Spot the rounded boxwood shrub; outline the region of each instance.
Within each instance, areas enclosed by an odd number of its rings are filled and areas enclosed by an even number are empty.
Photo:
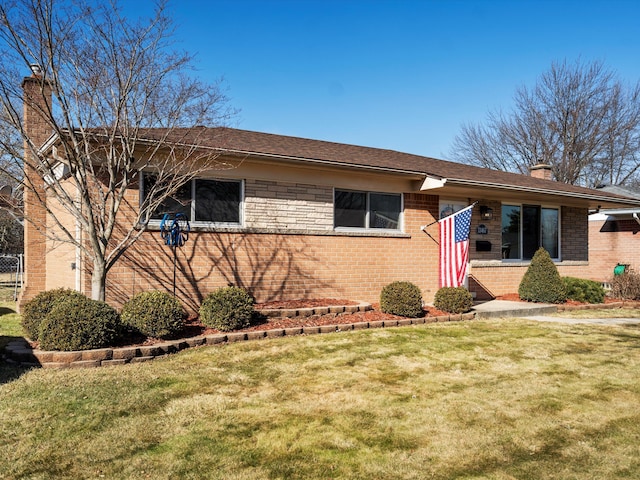
[[[595,281],[571,277],[562,277],[566,290],[568,299],[588,303],[604,303],[605,291],[602,285]]]
[[[468,312],[473,307],[473,298],[470,292],[462,286],[458,287],[444,287],[438,290],[434,298],[434,307],[445,312],[458,314]]]
[[[120,333],[120,323],[119,316],[116,310],[104,302],[92,300],[84,296],[71,296],[56,303],[40,325],[39,339],[41,350],[60,350],[64,351],[83,350],[106,347],[112,344]]]
[[[37,342],[39,335],[40,325],[50,311],[57,302],[73,296],[85,296],[77,291],[63,288],[50,290],[41,292],[23,305],[21,313],[22,317],[21,323],[28,337]]]
[[[422,303],[422,295],[420,290],[415,284],[405,281],[397,281],[385,286],[382,290],[380,298],[380,307],[382,312],[389,313],[406,317],[417,317],[423,314]]]
[[[199,313],[201,322],[205,325],[223,331],[229,331],[244,328],[250,325],[254,310],[253,299],[243,288],[232,286],[222,288],[210,293],[204,300],[200,308]]]
[[[124,304],[121,313],[121,320],[124,325],[130,327],[148,337],[163,338],[179,333],[184,327],[184,312],[181,303],[169,293],[157,291],[148,291],[136,295]]]
[[[565,285],[560,276],[556,266],[551,259],[547,251],[541,247],[536,251],[526,272],[519,286],[518,292],[521,299],[534,302],[552,303],[556,304],[566,302],[567,296]]]

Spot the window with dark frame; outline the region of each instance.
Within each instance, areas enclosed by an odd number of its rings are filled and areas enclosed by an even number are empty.
[[[560,258],[559,241],[559,208],[544,207],[537,205],[502,205],[502,259],[509,259],[530,260],[540,247],[545,248],[551,257],[556,259]]]
[[[382,229],[396,230],[400,229],[400,218],[402,207],[401,194],[395,194],[342,190],[335,189],[334,198],[334,228],[343,228]]]
[[[150,217],[153,221],[161,219],[165,213],[183,213],[193,222],[228,224],[241,224],[242,181],[231,180],[193,179],[180,187],[175,194],[163,201]],[[147,195],[156,177],[150,174],[144,174],[143,179],[143,195]]]

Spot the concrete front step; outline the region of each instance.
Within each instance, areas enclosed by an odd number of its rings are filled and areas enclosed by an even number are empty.
[[[549,304],[496,300],[491,301],[475,305],[472,311],[475,313],[477,318],[519,317],[547,315],[556,313],[559,308],[555,305]]]

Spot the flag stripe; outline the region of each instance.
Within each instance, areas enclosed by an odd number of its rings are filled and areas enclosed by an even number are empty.
[[[456,287],[463,285],[467,272],[467,267],[469,259],[469,237],[471,217],[473,205],[472,205],[453,214],[439,221],[440,225],[440,287]]]

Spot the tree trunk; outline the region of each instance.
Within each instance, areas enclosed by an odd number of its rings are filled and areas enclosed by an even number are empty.
[[[105,301],[106,270],[105,267],[104,260],[100,259],[94,259],[93,266],[93,270],[91,280],[91,288],[92,286],[91,299],[96,300]]]

